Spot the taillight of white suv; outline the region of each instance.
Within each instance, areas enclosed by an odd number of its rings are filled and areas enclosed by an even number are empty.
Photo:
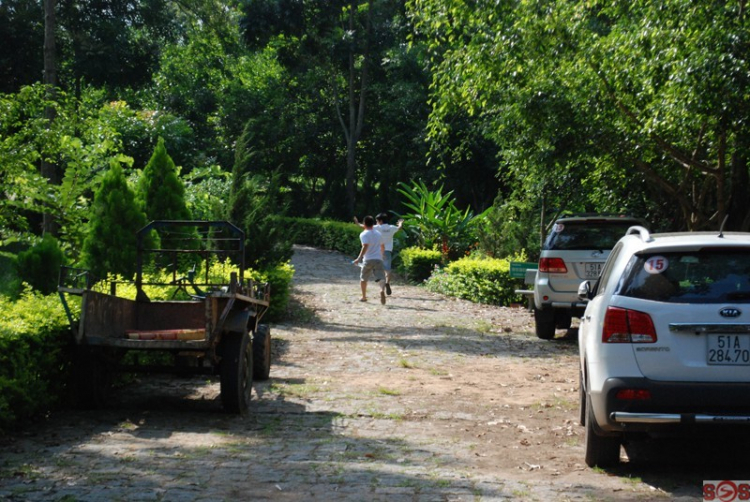
[[[539,261],[539,271],[546,273],[560,273],[564,274],[567,273],[567,268],[565,263],[562,258],[557,257],[555,258],[541,258]]]
[[[655,343],[657,340],[657,336],[653,322],[650,316],[645,313],[633,310],[609,306],[606,311],[602,333],[602,343]]]

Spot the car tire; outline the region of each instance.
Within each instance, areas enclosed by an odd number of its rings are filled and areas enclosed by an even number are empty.
[[[555,309],[555,314],[554,316],[556,329],[560,329],[569,330],[571,326],[572,322],[572,315],[570,311],[565,309]]]
[[[586,391],[584,385],[584,381],[583,374],[582,370],[579,370],[579,422],[581,426],[586,426],[586,409],[587,411],[586,402]]]
[[[585,462],[587,466],[592,467],[597,466],[601,468],[611,467],[619,464],[621,441],[620,436],[605,436],[597,434],[597,427],[590,398],[586,398],[586,405],[585,436]]]
[[[555,316],[554,309],[550,308],[541,308],[543,309],[534,308],[535,325],[535,329],[537,337],[544,340],[549,340],[555,337]]]

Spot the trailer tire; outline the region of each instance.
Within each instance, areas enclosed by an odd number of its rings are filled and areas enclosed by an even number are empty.
[[[91,349],[87,347],[78,347],[76,351],[73,370],[73,376],[75,384],[75,395],[78,406],[82,409],[100,409],[105,407],[112,382],[112,375],[104,355],[100,351]]]
[[[252,389],[253,373],[253,364],[252,345],[248,333],[227,332],[222,335],[221,350],[222,358],[220,364],[220,389],[221,399],[224,409],[228,412],[243,415],[247,413],[249,409]]]
[[[253,380],[264,381],[269,380],[271,363],[271,336],[270,327],[265,324],[259,324],[253,334]]]

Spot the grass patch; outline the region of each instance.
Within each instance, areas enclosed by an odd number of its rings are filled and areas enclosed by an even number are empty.
[[[397,396],[401,395],[401,392],[397,390],[393,389],[383,388],[385,387],[379,387],[377,392],[383,395],[393,396]]]
[[[415,369],[416,365],[408,360],[402,357],[399,361],[399,365],[403,368],[408,369]]]
[[[373,410],[368,410],[368,414],[371,418],[376,419],[393,420],[400,421],[404,420],[404,415],[399,413],[384,413]]]
[[[273,382],[269,387],[269,392],[276,393],[284,397],[297,397],[301,398],[308,397],[313,394],[319,393],[321,391],[321,387],[317,385],[305,383],[294,384],[280,383]]]

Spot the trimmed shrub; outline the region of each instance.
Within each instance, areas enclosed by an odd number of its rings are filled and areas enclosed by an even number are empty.
[[[3,313],[0,323],[0,433],[6,433],[31,418],[41,415],[58,404],[65,393],[67,362],[66,348],[70,343],[70,327],[62,305],[56,294],[47,296],[26,288],[17,302],[0,295],[0,309]]]
[[[45,235],[41,241],[29,249],[18,254],[16,265],[19,278],[30,285],[36,290],[44,294],[56,293],[60,268],[65,262],[64,255],[56,239],[50,235]]]
[[[443,269],[436,270],[426,283],[426,287],[432,291],[480,303],[507,306],[515,302],[523,302],[522,295],[515,294],[515,290],[522,285],[519,280],[510,278],[510,262],[506,259],[501,259],[466,257],[451,263]]]
[[[399,271],[404,274],[407,279],[414,282],[420,283],[428,279],[435,269],[441,263],[442,255],[439,251],[424,249],[417,247],[410,247],[402,250],[399,253],[400,260]]]
[[[284,217],[277,219],[277,224],[284,226],[293,237],[295,243],[309,246],[338,251],[353,257],[357,256],[361,248],[359,237],[362,230],[359,226],[353,223],[348,223],[326,220]]]
[[[271,297],[271,301],[269,309],[262,320],[263,322],[274,321],[279,321],[283,319],[289,301],[291,290],[291,285],[294,273],[294,269],[292,265],[288,263],[284,263],[260,271],[250,270],[249,275],[255,281],[263,283],[268,282],[270,286]]]

